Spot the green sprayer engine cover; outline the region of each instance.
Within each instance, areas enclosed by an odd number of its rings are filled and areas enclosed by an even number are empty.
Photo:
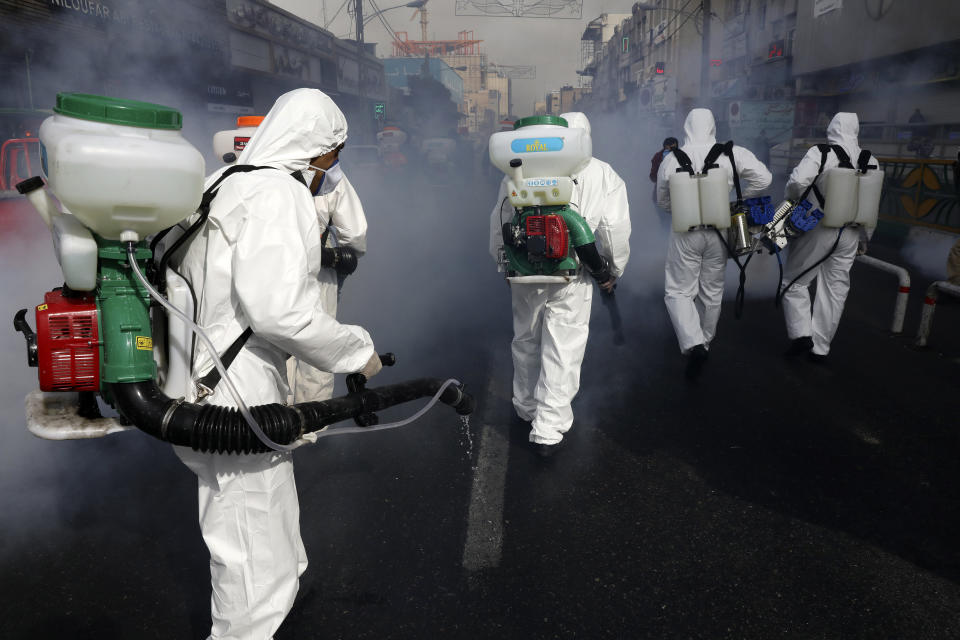
[[[567,257],[560,259],[543,258],[531,260],[526,247],[519,248],[508,245],[503,246],[508,262],[508,271],[520,276],[543,275],[570,275],[578,269],[579,264],[575,256],[575,247],[596,241],[585,219],[567,205],[556,205],[554,206],[526,207],[516,212],[512,220],[512,226],[526,228],[526,219],[532,215],[558,215],[562,217],[567,227],[568,239]]]

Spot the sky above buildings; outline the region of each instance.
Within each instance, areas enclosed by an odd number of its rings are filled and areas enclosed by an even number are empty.
[[[482,40],[481,52],[486,53],[489,61],[504,65],[536,65],[536,78],[531,80],[514,80],[513,85],[513,111],[520,116],[532,113],[535,101],[542,101],[547,91],[566,85],[579,86],[576,71],[581,65],[581,35],[588,22],[602,13],[630,13],[634,0],[584,0],[581,19],[563,19],[457,16],[455,12],[456,0],[429,0],[427,4],[428,16],[428,37],[432,40],[455,40],[459,31],[474,31],[474,38]],[[353,22],[348,13],[355,0],[272,0],[275,5],[322,26],[325,12],[329,30],[339,37],[355,38]],[[394,31],[407,31],[410,39],[420,39],[421,29],[415,10],[404,6],[406,0],[364,0],[364,11],[371,15],[377,7],[384,12],[382,16]],[[392,38],[379,20],[375,19],[365,26],[365,41],[378,43],[377,56],[390,56]]]

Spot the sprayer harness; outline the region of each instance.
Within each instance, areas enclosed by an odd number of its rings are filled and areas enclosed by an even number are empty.
[[[743,199],[739,175],[733,151],[734,144],[732,140],[725,143],[716,143],[712,146],[705,159],[703,168],[701,173],[705,174],[711,169],[720,168],[716,161],[721,154],[726,155],[730,163],[733,174],[733,181],[737,197],[736,205],[738,209],[743,205]],[[707,228],[712,228],[717,234],[729,255],[734,261],[739,271],[739,283],[735,301],[735,316],[738,320],[741,316],[745,300],[746,268],[753,255],[752,251],[742,264],[721,231],[712,225]],[[674,152],[680,164],[678,171],[687,171],[692,177],[696,173],[693,167],[691,158],[682,150],[678,148]]]
[[[840,145],[821,144],[816,145],[821,154],[821,161],[816,175],[811,183],[804,191],[799,200],[801,202],[806,199],[812,190],[820,203],[821,209],[825,207],[826,201],[825,197],[816,186],[816,181],[823,173],[829,151],[833,150],[838,159],[840,168],[854,169],[850,157]],[[775,307],[779,307],[782,299],[786,292],[801,278],[827,260],[837,250],[843,231],[848,225],[843,225],[839,230],[835,242],[828,253],[793,279],[787,287],[783,287],[783,272],[781,267],[778,288],[775,298]],[[872,154],[869,150],[862,149],[858,157],[856,169],[863,173],[870,169],[877,169],[878,165],[869,163]],[[779,251],[777,257],[779,263]]]

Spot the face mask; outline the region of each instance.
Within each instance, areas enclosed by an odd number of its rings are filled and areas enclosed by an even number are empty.
[[[671,153],[672,149],[668,148],[666,149],[665,149],[663,153],[663,157],[665,157]]]
[[[320,196],[328,194],[333,191],[336,186],[345,176],[338,159],[329,169],[325,170],[310,165],[308,169],[303,171],[302,174],[308,186],[312,183],[317,171],[323,173],[316,192],[313,193],[314,196]]]

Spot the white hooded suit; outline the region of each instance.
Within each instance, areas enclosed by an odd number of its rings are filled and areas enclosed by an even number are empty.
[[[336,247],[350,247],[360,258],[366,251],[366,241],[367,223],[360,199],[348,178],[344,177],[337,184],[332,192],[314,197],[320,232],[332,227],[336,239]],[[291,358],[286,365],[292,402],[317,401],[327,400],[333,396],[334,374],[321,370],[295,358]],[[335,319],[338,307],[338,280],[336,270],[324,266],[316,275],[322,293],[320,297],[322,310]],[[329,238],[326,246],[334,246]]]
[[[870,232],[865,227],[849,226],[841,230],[825,227],[822,223],[790,242],[787,248],[787,258],[784,270],[784,281],[789,284],[810,267],[829,254],[828,258],[804,275],[784,293],[782,299],[788,335],[791,340],[803,337],[811,337],[813,341],[813,354],[826,355],[839,324],[850,285],[849,273],[856,255],[859,240],[867,241]],[[827,129],[828,144],[841,146],[855,164],[861,152],[858,140],[859,124],[856,113],[836,113]],[[818,147],[812,147],[793,171],[785,188],[785,197],[796,200],[816,178],[821,165],[822,155]],[[837,155],[831,150],[827,156],[823,171],[839,166]],[[812,312],[809,285],[815,279],[819,279]],[[819,205],[812,192],[808,198],[815,206]],[[831,252],[839,234],[839,241],[835,251]]]
[[[727,252],[722,240],[714,229],[696,229],[685,232],[672,231],[665,266],[665,303],[678,340],[681,352],[686,353],[694,346],[703,345],[707,350],[716,332],[722,302]],[[699,173],[709,152],[716,142],[716,129],[714,117],[710,109],[692,109],[684,124],[684,142],[681,148],[689,157],[695,171]],[[733,152],[744,198],[760,195],[771,183],[772,177],[766,166],[748,150],[734,145]],[[663,160],[658,173],[657,188],[658,204],[667,211],[671,210],[668,179],[680,166],[677,154],[672,153]],[[727,175],[729,189],[734,189],[732,166],[726,155],[720,155],[716,162]]]
[[[316,89],[299,89],[280,96],[251,139],[237,162],[271,168],[233,175],[222,181],[205,226],[189,241],[179,271],[191,282],[196,298],[198,319],[221,354],[249,326],[254,332],[228,370],[246,404],[284,403],[288,392],[284,365],[289,354],[326,371],[347,373],[361,370],[374,353],[372,341],[363,328],[339,324],[321,309],[321,288],[315,276],[320,270],[321,231],[314,202],[308,189],[289,174],[306,169],[310,160],[332,150],[346,139],[346,119],[330,98]],[[291,607],[307,562],[299,530],[299,511],[291,453],[243,455],[205,454],[178,447],[177,454],[199,477],[200,528],[211,555],[212,600],[212,639],[257,640],[271,638]],[[193,363],[193,376],[205,375],[212,362],[205,349],[197,347]],[[207,401],[225,407],[234,403],[222,384]],[[207,179],[209,187],[223,170]]]
[[[594,283],[586,271],[571,282],[563,284],[511,284],[514,337],[512,343],[512,354],[514,367],[513,404],[520,418],[532,422],[531,442],[550,445],[558,443],[574,422],[571,404],[580,386],[580,369],[587,341]],[[576,181],[571,205],[587,222],[594,233],[598,252],[609,260],[611,276],[620,278],[630,255],[629,240],[631,229],[626,189],[622,180],[607,163],[592,158],[573,177]],[[506,178],[503,180],[490,221],[490,251],[495,260],[502,245],[502,223],[512,218],[512,210],[501,215],[501,204],[507,196]],[[589,122],[583,113],[561,114],[571,128],[583,128],[590,134]]]

